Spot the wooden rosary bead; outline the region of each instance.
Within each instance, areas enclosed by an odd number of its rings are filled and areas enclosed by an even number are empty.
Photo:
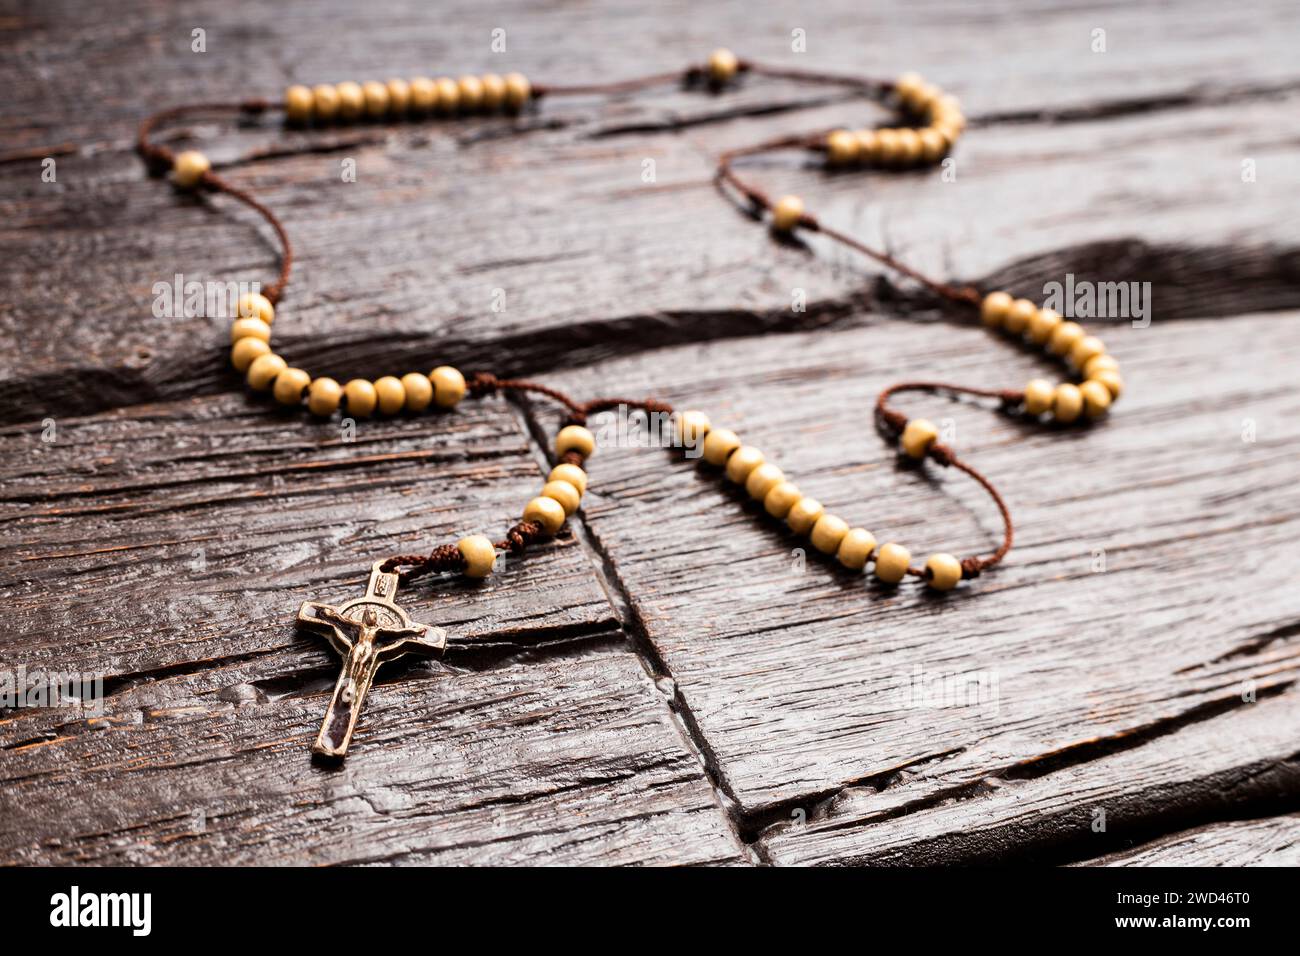
[[[339,407],[343,393],[343,389],[337,381],[328,377],[320,377],[312,381],[308,391],[307,404],[310,412],[318,416],[327,417],[333,414]]]
[[[1035,416],[1041,415],[1052,408],[1055,389],[1046,379],[1032,379],[1024,388],[1024,409],[1027,414]]]
[[[755,500],[763,501],[771,490],[786,479],[784,473],[777,465],[766,462],[751,471],[745,483],[746,492]]]
[[[551,498],[560,503],[566,516],[572,515],[578,508],[581,496],[576,487],[565,480],[548,481],[543,487],[541,492],[542,496]]]
[[[870,532],[862,528],[851,528],[844,536],[839,545],[836,555],[837,559],[844,567],[854,570],[862,570],[876,549],[876,539]]]
[[[825,554],[832,555],[836,554],[849,530],[847,523],[842,519],[832,514],[823,513],[812,527],[809,535],[811,543],[819,551]]]
[[[312,112],[315,119],[319,122],[329,122],[337,117],[340,106],[340,98],[336,88],[327,84],[320,84],[312,88]]]
[[[193,150],[187,150],[176,155],[173,162],[173,180],[179,188],[192,189],[198,186],[203,177],[212,168],[209,160],[203,153]]]
[[[1103,353],[1095,356],[1088,360],[1082,370],[1084,377],[1089,378],[1095,377],[1100,371],[1109,370],[1118,373],[1120,364],[1111,356]]]
[[[1062,423],[1068,424],[1077,420],[1083,409],[1083,398],[1078,388],[1070,383],[1060,383],[1056,388],[1053,395],[1052,412],[1055,419]]]
[[[1123,390],[1123,382],[1118,372],[1110,369],[1103,369],[1089,376],[1089,381],[1097,381],[1104,385],[1109,392],[1112,400],[1119,398]]]
[[[768,514],[776,518],[785,518],[797,502],[801,499],[802,495],[796,485],[791,482],[783,480],[770,489],[764,498],[764,507]]]
[[[266,296],[259,293],[246,293],[239,297],[236,304],[236,309],[240,317],[250,317],[259,318],[269,326],[273,323],[275,312],[274,306]]]
[[[710,56],[708,62],[708,71],[710,80],[716,85],[723,85],[729,82],[736,76],[739,66],[738,58],[727,48],[718,48]]]
[[[1063,321],[1053,332],[1048,342],[1048,351],[1055,355],[1064,356],[1069,354],[1075,345],[1085,334],[1081,326],[1072,321]]]
[[[1112,401],[1111,393],[1104,383],[1095,379],[1090,379],[1078,387],[1083,400],[1084,412],[1089,419],[1098,419],[1106,414]]]
[[[950,590],[955,587],[962,577],[962,568],[960,563],[954,556],[944,553],[936,553],[928,557],[925,567],[925,579],[928,585],[934,589],[943,591]]]
[[[711,465],[720,466],[725,464],[728,458],[741,444],[739,437],[732,430],[715,428],[710,430],[705,438],[703,448],[703,459]]]
[[[901,104],[908,105],[917,91],[925,82],[922,76],[916,72],[908,71],[896,78],[893,85],[894,92]]]
[[[400,381],[405,393],[406,408],[413,412],[422,412],[432,403],[434,392],[433,385],[428,377],[418,372],[411,372],[402,376]]]
[[[523,520],[537,522],[550,534],[554,535],[563,525],[566,517],[563,507],[554,498],[539,496],[528,502],[523,513]]]
[[[401,78],[390,78],[385,83],[387,90],[390,110],[393,115],[401,116],[407,113],[411,104],[411,93],[409,83]]]
[[[702,411],[690,410],[676,415],[675,428],[675,433],[678,444],[685,448],[698,448],[709,432],[711,425],[709,418]]]
[[[271,335],[270,326],[260,318],[252,317],[244,317],[235,320],[232,324],[231,331],[231,340],[232,344],[243,338],[250,337],[260,339],[265,342],[269,342]]]
[[[914,112],[920,115],[925,115],[929,113],[932,104],[943,95],[941,90],[933,84],[924,81],[913,88],[911,95],[907,101],[908,107]]]
[[[410,82],[410,106],[412,111],[421,114],[431,113],[437,106],[437,88],[431,79],[422,76],[413,78]]]
[[[434,389],[434,402],[441,408],[448,409],[453,407],[461,401],[466,393],[467,387],[463,376],[455,367],[445,366],[439,366],[430,372],[429,377]]]
[[[1003,322],[1003,326],[1007,332],[1013,335],[1023,335],[1029,326],[1030,322],[1038,312],[1037,306],[1030,300],[1021,298],[1014,301],[1008,310]]]
[[[994,328],[1001,327],[1014,301],[1012,297],[1004,291],[995,291],[985,296],[981,304],[981,319],[985,325]]]
[[[1028,335],[1029,339],[1036,344],[1045,345],[1063,320],[1060,314],[1053,309],[1041,308],[1036,311],[1029,324]]]
[[[584,458],[590,457],[595,452],[595,437],[589,429],[578,425],[570,425],[561,429],[555,440],[556,455],[562,456],[566,453],[572,451]]]
[[[761,451],[754,446],[740,445],[726,460],[725,472],[728,479],[736,484],[744,484],[753,470],[764,463],[765,457]]]
[[[358,119],[364,111],[366,106],[365,94],[360,84],[352,81],[345,81],[335,85],[335,90],[338,97],[338,117],[346,122]]]
[[[908,456],[918,459],[924,458],[930,447],[938,438],[938,429],[933,423],[925,419],[913,419],[908,421],[901,436],[900,443],[903,450]]]
[[[370,381],[363,379],[351,379],[343,388],[347,414],[354,417],[363,418],[367,417],[373,413],[377,404],[377,394],[374,386]]]
[[[264,391],[269,388],[280,372],[287,368],[287,362],[279,355],[272,353],[267,353],[255,358],[248,367],[246,378],[248,385],[256,391]]]
[[[489,112],[498,110],[503,106],[506,96],[506,84],[502,77],[493,73],[483,74],[480,79],[482,90],[482,108]]]
[[[833,131],[827,138],[826,143],[829,162],[833,165],[840,166],[846,166],[856,163],[859,158],[858,138],[850,131],[843,129]]]
[[[874,572],[877,578],[885,583],[896,584],[900,582],[906,574],[910,560],[910,552],[900,544],[890,542],[881,546],[876,557]]]
[[[375,119],[383,118],[388,112],[390,104],[388,90],[385,84],[375,81],[366,81],[362,87],[365,103],[365,110],[368,116]]]
[[[406,401],[406,395],[405,390],[400,380],[393,376],[384,376],[374,381],[374,386],[379,410],[382,414],[392,415],[402,410]]]
[[[897,131],[898,139],[898,151],[897,162],[904,166],[913,166],[920,162],[924,153],[923,145],[917,131],[910,128],[902,128]]]
[[[292,123],[305,124],[312,118],[314,103],[314,97],[312,92],[308,87],[300,85],[292,85],[285,90],[284,107],[287,120]]]
[[[818,500],[808,497],[803,497],[794,503],[785,516],[788,526],[798,535],[808,534],[825,513],[824,507]]]
[[[246,336],[235,342],[231,350],[231,361],[234,368],[243,374],[257,358],[271,353],[271,348],[266,340],[250,336]]]
[[[480,110],[483,105],[483,86],[481,81],[478,77],[470,75],[462,75],[457,81],[459,109],[463,112],[474,112]]]
[[[461,538],[457,543],[457,549],[464,560],[463,575],[472,578],[485,578],[493,571],[496,558],[495,548],[490,539],[482,535],[472,535]]]
[[[547,482],[560,481],[567,482],[576,488],[580,495],[585,494],[587,486],[588,477],[585,471],[573,463],[561,463],[552,468],[548,475]]]
[[[901,153],[901,143],[896,129],[887,128],[876,130],[876,139],[878,147],[880,165],[891,165],[897,163]]]
[[[508,73],[504,78],[506,88],[505,103],[508,110],[519,111],[532,97],[531,83],[522,73]]]
[[[1081,371],[1086,367],[1089,360],[1105,354],[1105,348],[1101,340],[1095,336],[1085,336],[1074,343],[1070,352],[1070,359],[1075,368]]]
[[[861,162],[874,164],[879,162],[880,156],[880,149],[875,129],[865,129],[859,131],[855,134],[858,142],[858,154]]]
[[[447,77],[440,77],[435,82],[437,94],[437,110],[445,115],[453,113],[459,108],[459,86],[455,81]]]
[[[301,403],[304,395],[311,382],[310,375],[303,369],[291,367],[286,367],[275,377],[273,388],[273,396],[279,403],[287,405],[297,405]]]
[[[806,211],[803,202],[798,196],[786,195],[779,199],[772,210],[772,227],[778,232],[787,233],[792,231],[799,223]]]
[[[944,156],[949,147],[948,139],[938,130],[932,127],[920,129],[918,133],[922,147],[922,159],[927,163],[936,163]]]

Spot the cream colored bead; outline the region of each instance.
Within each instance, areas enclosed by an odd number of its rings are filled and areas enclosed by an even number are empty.
[[[473,112],[482,108],[483,102],[483,88],[481,80],[477,76],[465,75],[458,78],[457,82],[458,92],[458,102],[460,110],[464,112]]]
[[[1106,414],[1112,401],[1111,393],[1104,383],[1095,379],[1091,379],[1080,385],[1078,389],[1082,397],[1086,416],[1091,419],[1098,419]]]
[[[1109,370],[1118,373],[1119,369],[1119,364],[1115,358],[1108,354],[1100,354],[1088,360],[1083,369],[1084,377],[1089,378],[1094,377],[1100,372],[1104,370]]]
[[[1064,321],[1056,327],[1048,342],[1048,351],[1056,355],[1066,355],[1070,353],[1076,342],[1086,335],[1080,325],[1072,321]]]
[[[417,372],[411,372],[402,376],[400,381],[405,393],[406,408],[413,412],[420,412],[426,409],[433,401],[434,390],[431,382],[427,376]]]
[[[692,450],[699,448],[705,439],[711,427],[710,419],[704,413],[694,410],[690,410],[676,415],[675,426],[675,433],[678,443],[684,448]]]
[[[290,123],[306,123],[311,119],[314,105],[314,98],[312,92],[308,87],[300,85],[292,85],[285,90],[284,106],[286,117]]]
[[[899,161],[902,147],[898,130],[890,128],[876,130],[876,135],[879,153],[879,162],[883,165],[893,165]]]
[[[563,525],[566,517],[563,507],[555,499],[543,496],[539,496],[529,501],[523,512],[523,520],[539,523],[549,534],[555,534]]]
[[[1075,368],[1082,371],[1091,359],[1105,354],[1105,347],[1101,340],[1095,336],[1085,336],[1074,343],[1070,352],[1070,359]]]
[[[366,114],[372,118],[383,118],[389,111],[389,96],[387,88],[384,84],[377,81],[366,81],[362,87],[365,103]]]
[[[232,344],[243,338],[248,337],[260,339],[265,342],[269,342],[271,335],[270,326],[260,318],[252,317],[245,317],[234,320],[231,327],[231,340]]]
[[[447,77],[440,77],[435,82],[437,93],[437,108],[441,113],[448,114],[456,111],[459,106],[459,86],[455,81]]]
[[[832,165],[845,166],[856,163],[859,159],[858,137],[846,129],[838,129],[829,134],[826,141],[827,152],[829,161]]]
[[[352,81],[346,81],[336,84],[335,89],[338,96],[338,115],[340,119],[347,121],[354,120],[360,117],[366,108],[366,99],[365,94],[360,84]]]
[[[929,108],[929,114],[936,119],[943,119],[952,123],[960,130],[964,130],[966,122],[961,110],[960,101],[954,96],[950,94],[945,94],[931,101]]]
[[[1043,346],[1049,341],[1055,330],[1063,321],[1061,315],[1053,309],[1041,308],[1036,311],[1029,324],[1028,335],[1030,341]]]
[[[753,470],[763,464],[765,460],[763,453],[754,446],[741,445],[727,458],[725,471],[727,478],[734,483],[743,484]]]
[[[466,394],[466,384],[463,376],[455,367],[441,366],[431,370],[429,377],[434,388],[434,402],[441,408],[445,409],[454,407]]]
[[[231,350],[231,361],[234,368],[241,373],[246,372],[254,360],[261,356],[270,354],[271,350],[267,341],[255,337],[247,336],[234,343]]]
[[[587,487],[588,477],[584,470],[571,463],[561,463],[552,468],[547,478],[548,482],[557,481],[564,481],[574,486],[578,491],[580,495],[584,494]]]
[[[482,108],[487,111],[495,111],[500,109],[505,102],[506,92],[506,85],[502,77],[496,74],[490,73],[481,76],[482,96]]]
[[[896,584],[900,582],[906,574],[910,560],[910,552],[899,544],[890,542],[881,546],[876,557],[874,572],[877,578],[885,583]]]
[[[939,161],[948,150],[948,139],[938,130],[932,127],[919,129],[918,134],[922,147],[922,158],[924,162],[933,164]]]
[[[858,153],[860,162],[874,164],[880,161],[880,149],[875,129],[865,129],[857,132],[856,137],[858,141]]]
[[[1123,390],[1123,382],[1118,372],[1111,369],[1102,369],[1089,376],[1089,380],[1102,383],[1110,393],[1112,400],[1119,398]]]
[[[868,531],[861,528],[852,528],[845,535],[840,543],[836,554],[837,558],[842,565],[853,570],[862,570],[876,548],[876,538]]]
[[[798,196],[788,195],[778,200],[772,210],[772,227],[779,232],[790,232],[798,225],[805,212],[803,201]]]
[[[900,443],[904,453],[913,458],[921,459],[925,457],[929,449],[938,438],[938,429],[933,423],[925,419],[913,419],[908,421],[901,436]]]
[[[785,517],[788,525],[796,534],[808,534],[825,513],[823,505],[815,499],[808,497],[803,497],[792,505]]]
[[[268,353],[255,358],[248,367],[246,378],[248,385],[255,390],[263,391],[271,387],[273,382],[280,372],[287,368],[287,362],[279,355],[272,353]]]
[[[896,162],[904,166],[913,166],[920,162],[924,154],[924,148],[917,129],[903,128],[898,130],[899,151]]]
[[[413,78],[410,82],[410,107],[413,112],[424,114],[431,112],[437,107],[437,88],[431,79],[422,76]]]
[[[273,393],[276,400],[282,404],[289,405],[297,405],[301,403],[304,395],[311,382],[310,376],[304,369],[288,367],[281,371],[274,380]]]
[[[1039,310],[1031,300],[1021,298],[1014,301],[1009,309],[1003,322],[1003,328],[1012,335],[1023,335],[1028,328],[1030,323]]]
[[[1044,413],[1051,409],[1054,396],[1054,386],[1045,379],[1033,379],[1027,383],[1024,392],[1024,408],[1027,414],[1036,416]]]
[[[788,481],[782,481],[773,487],[768,492],[764,498],[764,507],[767,513],[777,518],[785,518],[793,507],[800,499],[802,495],[796,485]]]
[[[823,513],[812,527],[810,533],[810,541],[817,550],[825,554],[836,554],[849,529],[847,523],[836,515]]]
[[[986,326],[993,327],[1001,327],[1004,320],[1014,301],[1012,297],[1005,291],[995,291],[985,296],[981,304],[981,319]]]
[[[725,464],[729,456],[741,445],[741,441],[734,431],[727,429],[715,428],[710,430],[705,439],[703,447],[703,459],[711,465],[720,466]]]
[[[367,417],[373,413],[377,404],[377,394],[374,386],[370,381],[363,379],[351,379],[344,387],[344,397],[347,415],[362,418]]]
[[[269,326],[273,323],[275,312],[274,306],[267,297],[259,293],[246,293],[238,298],[236,305],[236,311],[240,317],[254,317],[259,318]]]
[[[771,489],[785,480],[784,472],[774,464],[767,462],[755,468],[746,479],[745,488],[750,497],[759,501],[763,501]]]
[[[405,80],[400,78],[389,78],[385,84],[388,94],[390,112],[394,115],[399,116],[406,114],[410,108],[411,102],[410,84]]]
[[[336,380],[328,377],[321,377],[312,381],[308,393],[307,402],[309,410],[314,414],[323,417],[327,417],[333,414],[339,407],[343,392],[342,388]]]
[[[381,413],[387,415],[397,414],[404,407],[406,399],[405,390],[400,380],[394,376],[384,376],[374,381],[378,407]]]
[[[1056,388],[1053,395],[1052,412],[1055,419],[1062,423],[1071,423],[1078,419],[1083,409],[1083,398],[1078,388],[1070,383],[1061,383]]]
[[[211,163],[203,153],[193,150],[187,150],[176,155],[173,162],[173,180],[178,187],[189,189],[197,187],[205,174],[211,169]]]
[[[495,548],[490,539],[482,535],[472,535],[461,538],[457,543],[457,549],[464,560],[463,575],[472,578],[484,578],[492,572],[496,558]]]
[[[565,481],[558,480],[547,482],[542,489],[541,495],[555,500],[561,504],[566,516],[571,515],[576,511],[579,505],[581,496],[576,487]]]
[[[937,590],[945,591],[954,588],[962,577],[962,569],[960,563],[954,556],[944,553],[936,553],[928,557],[925,567],[925,579],[928,585]]]
[[[531,83],[522,73],[509,73],[504,78],[506,89],[505,102],[507,109],[514,111],[520,110],[532,97]]]
[[[918,73],[910,71],[900,75],[894,82],[894,91],[900,101],[905,104],[909,103],[917,90],[925,84],[923,77]]]
[[[710,80],[717,85],[721,85],[730,81],[736,76],[739,65],[738,58],[729,49],[720,48],[713,51],[708,60],[708,69]]]
[[[340,98],[337,90],[334,86],[326,84],[319,84],[312,89],[313,102],[312,111],[316,121],[327,122],[332,120],[337,116],[340,106]]]
[[[560,430],[555,439],[555,448],[557,456],[562,456],[571,450],[584,458],[591,456],[595,450],[595,437],[589,429],[579,425],[568,425]]]

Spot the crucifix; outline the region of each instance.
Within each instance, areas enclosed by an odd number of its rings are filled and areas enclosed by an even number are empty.
[[[304,601],[297,616],[300,625],[324,636],[344,659],[343,665],[321,728],[312,750],[319,755],[340,759],[345,756],[364,700],[380,664],[409,654],[437,656],[445,650],[447,635],[441,628],[411,622],[408,615],[393,602],[400,579],[398,573],[381,570],[383,562],[376,562],[372,568],[365,596],[336,607],[316,602]]]

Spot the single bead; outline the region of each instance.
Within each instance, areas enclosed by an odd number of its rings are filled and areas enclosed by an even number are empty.
[[[289,405],[299,405],[311,381],[310,376],[306,371],[299,368],[287,367],[281,371],[274,380],[273,393],[276,400],[282,404]]]
[[[1062,423],[1071,423],[1078,419],[1083,407],[1083,398],[1078,388],[1071,383],[1061,383],[1056,388],[1053,395],[1052,412],[1055,419]]]
[[[933,127],[927,127],[917,131],[922,147],[922,159],[927,163],[933,164],[939,161],[948,150],[948,140],[943,134]]]
[[[506,85],[501,76],[491,73],[481,76],[482,96],[482,108],[489,112],[499,110],[505,102],[506,92]]]
[[[308,87],[300,85],[292,85],[285,90],[284,106],[286,117],[289,122],[302,124],[308,122],[312,116],[314,101],[313,93]]]
[[[483,578],[489,575],[494,567],[496,556],[495,548],[490,539],[482,535],[472,535],[461,538],[457,543],[457,549],[464,560],[463,575],[472,578]]]
[[[710,56],[708,62],[709,79],[715,84],[720,85],[725,84],[733,79],[737,73],[739,65],[738,58],[730,50],[723,48],[718,48]]]
[[[246,381],[254,390],[263,391],[269,388],[280,372],[287,368],[287,362],[279,355],[272,353],[268,353],[255,358],[248,367]]]
[[[566,516],[573,514],[578,508],[581,497],[576,487],[565,481],[558,480],[547,482],[542,489],[541,495],[555,500],[560,503],[564,510]]]
[[[787,525],[797,534],[808,534],[825,513],[823,505],[815,499],[808,497],[803,497],[793,504],[786,515]]]
[[[425,410],[433,401],[434,390],[431,382],[427,376],[417,372],[411,372],[402,376],[400,381],[405,393],[406,408],[413,412],[419,412]]]
[[[902,148],[898,130],[890,128],[876,130],[876,135],[879,153],[879,162],[883,165],[889,165],[896,164],[900,157]]]
[[[261,319],[256,317],[245,317],[234,320],[231,327],[231,339],[232,343],[236,342],[245,337],[250,337],[260,339],[265,342],[269,342],[271,335],[271,330],[269,325]]]
[[[372,414],[377,404],[377,394],[374,386],[370,381],[363,379],[351,379],[344,387],[344,399],[346,403],[346,413],[350,416],[364,418]]]
[[[1119,398],[1123,390],[1123,382],[1118,372],[1111,369],[1102,369],[1089,376],[1089,380],[1102,383],[1110,393],[1112,400]]]
[[[1003,323],[1003,328],[1012,335],[1023,335],[1027,329],[1030,322],[1039,310],[1030,299],[1016,299],[1009,308]]]
[[[745,488],[750,497],[759,501],[763,501],[770,490],[785,480],[784,472],[774,464],[767,462],[755,468],[746,479]]]
[[[945,120],[954,124],[962,131],[965,127],[965,118],[961,111],[960,102],[956,97],[950,94],[944,94],[931,101],[929,108],[929,113],[932,118]]]
[[[388,94],[390,112],[394,115],[403,115],[407,113],[411,104],[411,93],[409,83],[402,78],[389,78],[385,84]]]
[[[529,501],[523,512],[523,520],[539,523],[549,534],[555,534],[563,525],[566,517],[563,507],[553,498],[540,496]]]
[[[340,106],[340,98],[336,88],[327,84],[319,84],[312,89],[313,102],[312,111],[316,120],[320,122],[329,122],[337,116]]]
[[[853,570],[862,570],[876,548],[876,538],[868,531],[861,528],[852,528],[845,535],[840,543],[836,554],[837,558],[842,565]]]
[[[460,110],[464,112],[473,112],[481,109],[483,102],[483,88],[481,80],[477,76],[465,75],[458,78],[457,82],[458,92],[458,102]]]
[[[682,447],[693,450],[701,446],[711,427],[710,419],[703,413],[694,409],[677,414],[675,424],[675,433],[677,441]]]
[[[389,110],[389,96],[387,86],[377,81],[366,81],[362,88],[365,101],[365,111],[372,118],[383,118]]]
[[[1115,358],[1108,354],[1099,354],[1088,360],[1083,369],[1084,377],[1088,378],[1095,377],[1096,374],[1104,370],[1109,370],[1118,373],[1119,369],[1119,364]]]
[[[531,99],[532,93],[530,81],[522,74],[518,73],[509,73],[504,78],[506,86],[505,104],[508,110],[518,111]]]
[[[426,77],[415,77],[410,82],[410,107],[413,112],[424,114],[431,112],[437,107],[437,89],[433,81]]]
[[[703,459],[711,465],[720,466],[724,465],[733,451],[740,447],[741,441],[734,431],[727,429],[715,428],[710,430],[705,439],[703,447]]]
[[[811,528],[810,541],[817,550],[825,554],[836,554],[849,529],[847,523],[836,515],[823,513]]]
[[[464,396],[466,392],[466,385],[463,375],[455,368],[448,366],[440,366],[431,371],[429,377],[434,388],[434,402],[441,408],[445,409],[454,407]]]
[[[924,154],[924,148],[917,130],[909,128],[898,129],[898,137],[899,147],[896,162],[904,166],[913,166],[920,162]]]
[[[798,196],[788,195],[778,200],[772,211],[772,227],[779,232],[790,232],[798,225],[804,214],[805,210],[802,200]]]
[[[1105,415],[1112,401],[1111,393],[1104,383],[1095,379],[1090,379],[1077,388],[1082,397],[1086,416],[1091,419],[1096,419]]]
[[[389,415],[395,414],[404,407],[406,399],[405,390],[400,380],[393,376],[384,376],[374,381],[374,385],[379,409],[382,414]]]
[[[1085,336],[1075,342],[1070,351],[1070,359],[1076,369],[1082,370],[1087,367],[1087,362],[1093,358],[1105,354],[1105,348],[1101,340],[1095,336]]]
[[[1079,324],[1072,321],[1063,321],[1054,330],[1048,342],[1048,351],[1056,355],[1068,355],[1077,341],[1084,337],[1085,333]]]
[[[257,317],[269,325],[274,321],[275,310],[273,305],[267,297],[259,293],[246,293],[238,298],[236,305],[237,314],[241,317]]]
[[[572,451],[584,458],[591,456],[595,449],[595,438],[592,432],[585,427],[578,425],[568,425],[560,430],[555,439],[555,449],[557,455],[562,456],[568,452]]]
[[[186,150],[175,156],[173,164],[173,179],[176,185],[182,188],[191,189],[197,187],[205,174],[211,169],[211,163],[203,153],[193,150]]]
[[[947,149],[951,150],[958,140],[960,136],[960,130],[954,126],[942,120],[933,121],[930,128],[934,130],[944,139]]]
[[[308,393],[308,407],[311,413],[323,417],[327,417],[333,414],[339,407],[343,392],[342,388],[336,380],[328,377],[321,377],[312,381]]]
[[[981,319],[986,326],[993,327],[1000,327],[1012,305],[1013,299],[1006,291],[995,291],[985,296],[981,304]]]
[[[437,107],[440,112],[446,114],[455,112],[459,106],[459,86],[455,81],[447,77],[440,77],[435,82],[437,93]]]
[[[588,477],[585,471],[576,465],[567,462],[559,464],[552,468],[548,475],[547,482],[564,481],[574,486],[578,491],[580,495],[585,493],[587,487]]]
[[[860,162],[875,164],[880,161],[880,148],[875,129],[866,129],[858,131],[855,135],[858,141],[858,151]]]
[[[270,354],[271,350],[267,341],[247,335],[235,342],[231,350],[231,361],[234,368],[241,373],[246,372],[254,360],[261,356]]]
[[[900,582],[906,574],[910,560],[910,552],[899,544],[890,542],[881,546],[876,556],[874,572],[877,578],[885,583],[896,584]]]
[[[905,454],[911,457],[920,459],[925,457],[929,449],[938,438],[938,429],[933,423],[925,419],[913,419],[908,421],[901,436],[900,443]]]
[[[361,116],[366,106],[366,100],[364,92],[360,84],[352,81],[347,81],[336,84],[335,89],[338,96],[338,115],[340,119],[347,121],[355,120]]]
[[[803,496],[796,485],[788,481],[782,481],[773,487],[768,492],[764,498],[764,507],[767,513],[777,518],[785,518],[792,508]]]
[[[1036,416],[1048,411],[1052,406],[1054,394],[1054,387],[1049,381],[1040,378],[1029,381],[1024,389],[1024,408],[1027,414]]]
[[[1041,308],[1036,311],[1029,324],[1028,335],[1029,339],[1036,344],[1043,345],[1047,343],[1056,329],[1063,321],[1061,315],[1053,309]]]
[[[829,134],[826,141],[827,152],[829,161],[832,165],[841,166],[846,166],[857,162],[859,158],[858,139],[854,134],[844,129],[838,129]]]
[[[900,75],[894,82],[894,92],[902,103],[909,103],[915,93],[925,82],[920,74],[912,71],[908,71]]]
[[[934,589],[944,591],[952,589],[962,579],[962,568],[960,562],[950,554],[942,553],[936,553],[928,557],[925,567],[925,581]]]
[[[729,480],[738,484],[743,484],[753,470],[763,464],[765,460],[763,453],[757,448],[752,446],[742,445],[735,450],[726,461],[725,473]]]

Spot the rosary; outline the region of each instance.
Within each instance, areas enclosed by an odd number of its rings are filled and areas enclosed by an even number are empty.
[[[702,66],[624,81],[590,85],[544,86],[514,74],[288,87],[280,105],[264,100],[186,105],[156,113],[141,124],[137,149],[154,175],[169,173],[177,188],[224,193],[256,210],[273,228],[283,248],[279,276],[261,292],[240,296],[230,335],[232,364],[252,389],[325,418],[339,411],[354,417],[452,409],[463,399],[501,392],[533,392],[558,404],[568,413],[554,443],[554,465],[540,491],[500,541],[474,534],[421,555],[395,555],[373,563],[365,595],[337,606],[305,601],[298,612],[299,625],[324,635],[345,660],[312,752],[327,758],[344,758],[367,692],[381,662],[410,654],[440,656],[448,642],[443,629],[413,622],[394,601],[398,585],[419,575],[443,572],[479,579],[491,574],[499,551],[521,556],[533,542],[556,535],[578,508],[589,479],[584,465],[597,446],[588,417],[619,408],[672,417],[677,447],[699,452],[705,464],[738,485],[772,517],[850,570],[863,571],[870,562],[876,579],[894,586],[910,575],[943,592],[999,563],[1012,547],[1014,528],[1008,507],[992,483],[939,439],[938,428],[927,419],[909,419],[888,403],[896,393],[917,392],[965,395],[994,400],[1008,413],[1065,424],[1102,417],[1123,390],[1117,364],[1098,339],[1058,313],[1005,293],[943,284],[817,220],[795,195],[773,200],[737,175],[736,160],[781,149],[810,151],[836,169],[859,167],[905,168],[938,163],[950,152],[967,124],[956,99],[911,72],[888,82],[757,64],[720,49]],[[940,297],[978,314],[985,327],[1041,346],[1070,366],[1080,384],[1033,379],[1020,390],[996,390],[929,381],[896,383],[879,393],[874,412],[880,429],[898,440],[903,455],[963,471],[987,490],[1003,519],[1003,541],[993,553],[959,559],[947,553],[930,554],[923,566],[912,566],[910,552],[898,542],[878,543],[872,532],[849,524],[800,491],[778,466],[728,428],[715,427],[701,411],[678,412],[654,399],[597,398],[581,403],[546,385],[478,372],[468,378],[451,366],[344,383],[291,366],[270,348],[272,324],[293,264],[292,245],[278,217],[255,197],[217,175],[202,152],[173,150],[150,139],[157,126],[190,114],[232,112],[251,118],[279,107],[293,126],[519,112],[545,97],[626,93],[671,82],[720,92],[746,74],[842,87],[893,106],[906,126],[825,132],[779,139],[723,153],[715,171],[719,190],[732,190],[778,234],[820,233],[916,281]]]

